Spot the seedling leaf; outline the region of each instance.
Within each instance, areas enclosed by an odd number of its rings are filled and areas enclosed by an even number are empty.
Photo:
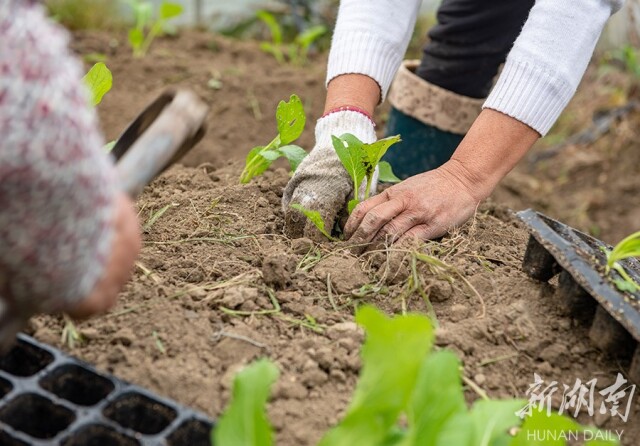
[[[444,351],[431,354],[423,361],[408,412],[408,419],[409,429],[407,435],[408,444],[419,444],[423,446],[435,446],[443,443],[438,443],[438,436],[449,419],[459,413],[466,412],[466,408],[460,375],[460,362],[453,352]]]
[[[287,145],[296,140],[302,133],[305,127],[306,119],[303,105],[299,97],[295,94],[290,97],[289,102],[281,101],[278,105],[276,113],[277,126],[280,137],[280,141],[282,145]]]
[[[345,134],[340,137],[332,136],[332,142],[337,155],[353,182],[354,188],[355,199],[358,200],[358,190],[366,174],[366,172],[362,162],[364,155],[362,148],[362,143],[356,136],[349,134]]]
[[[348,213],[351,214],[355,208],[360,202],[360,201],[356,199],[353,199],[349,201],[348,204],[347,209],[348,207]]]
[[[431,348],[433,337],[433,330],[429,319],[425,316],[414,314],[389,318],[373,307],[365,306],[357,311],[356,320],[366,331],[367,337],[361,353],[363,365],[360,377],[355,392],[344,419],[322,439],[320,446],[377,445],[388,439],[388,435],[409,400],[425,356]],[[392,361],[389,353],[393,352]]]
[[[264,150],[264,146],[257,146],[250,151],[246,158],[245,167],[240,179],[241,183],[245,184],[249,182],[253,177],[261,174],[268,169],[271,163],[267,158],[260,154]]]
[[[282,39],[282,32],[281,28],[274,15],[264,10],[260,10],[256,12],[256,17],[264,23],[269,29],[272,37],[273,45],[281,45],[283,40]]]
[[[290,205],[291,208],[296,210],[300,212],[313,223],[320,232],[326,237],[330,240],[335,240],[329,233],[325,228],[325,224],[320,213],[318,211],[306,209],[302,205],[294,203]]]
[[[117,141],[112,141],[104,145],[103,149],[106,153],[110,153],[113,149],[114,148]]]
[[[174,18],[180,16],[183,12],[184,8],[181,4],[170,2],[163,2],[160,7],[160,17],[162,20],[166,20]]]
[[[389,137],[382,139],[370,144],[363,144],[363,149],[366,157],[366,161],[370,166],[371,172],[373,171],[389,148],[394,144],[401,141],[400,135]],[[369,171],[369,167],[367,170]]]
[[[386,161],[382,161],[378,164],[379,170],[379,181],[387,183],[397,183],[403,181],[395,175],[392,170],[392,166]]]
[[[111,72],[104,63],[100,62],[94,65],[84,77],[83,80],[89,89],[91,96],[91,103],[95,106],[101,102],[105,94],[111,90],[113,83],[113,78]]]
[[[304,56],[311,45],[328,31],[326,27],[322,25],[317,25],[309,28],[304,31],[297,36],[295,40],[300,47]]]
[[[141,48],[144,42],[144,35],[142,30],[137,28],[134,28],[129,31],[128,39],[130,44],[133,49],[137,51],[140,47]]]
[[[281,153],[277,150],[260,150],[262,151],[258,151],[259,156],[261,156],[271,163],[272,162],[278,159],[281,155]]]
[[[245,445],[258,445],[269,446],[273,444],[273,430],[266,416],[265,407],[268,399],[271,386],[277,380],[279,373],[277,367],[269,361],[263,359],[247,367],[236,375],[233,388],[233,397],[230,405],[221,417],[212,433],[212,444],[224,446]]]
[[[283,147],[280,147],[279,151],[289,162],[292,172],[295,172],[302,160],[308,155],[306,151],[300,147],[296,145],[287,145]]]

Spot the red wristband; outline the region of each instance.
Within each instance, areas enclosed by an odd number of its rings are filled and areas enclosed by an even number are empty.
[[[374,127],[376,127],[376,124],[372,116],[365,110],[356,106],[352,106],[347,105],[343,106],[337,107],[328,111],[320,117],[323,118],[334,113],[345,111],[350,111],[358,113],[363,115],[370,120]]]

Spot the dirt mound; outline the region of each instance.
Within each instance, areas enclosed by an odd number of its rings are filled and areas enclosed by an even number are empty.
[[[553,287],[531,281],[519,268],[528,235],[505,209],[488,204],[466,228],[438,243],[434,242],[412,249],[393,248],[355,257],[341,244],[314,245],[308,240],[290,240],[282,235],[281,193],[289,175],[281,168],[245,186],[237,185],[238,164],[220,169],[175,167],[149,187],[138,203],[143,224],[163,207],[170,206],[152,226],[146,226],[144,247],[135,278],[123,294],[117,308],[108,316],[79,325],[88,342],[72,352],[107,371],[216,416],[227,402],[232,374],[252,360],[265,355],[275,360],[282,371],[270,412],[278,431],[279,445],[312,444],[337,420],[347,403],[360,367],[358,354],[363,335],[353,323],[353,307],[370,302],[390,312],[417,311],[433,313],[438,321],[438,345],[453,349],[465,360],[465,375],[493,397],[524,397],[534,373],[568,384],[597,377],[599,385],[608,386],[621,365],[590,347],[586,328],[560,314],[552,302]],[[55,318],[40,318],[34,325],[35,337],[58,346],[62,322]],[[605,428],[625,427],[630,441],[638,424],[622,426],[618,419],[598,420]],[[432,257],[451,265],[443,269],[428,263]],[[469,400],[479,396],[469,391]]]
[[[553,285],[532,282],[520,269],[527,235],[507,209],[493,204],[485,205],[469,225],[444,240],[409,249],[392,248],[355,257],[341,244],[315,245],[306,239],[290,240],[283,236],[280,198],[289,174],[282,169],[270,171],[247,186],[237,184],[241,165],[225,160],[243,157],[250,147],[269,141],[274,133],[272,113],[277,102],[295,91],[306,101],[310,122],[320,114],[323,91],[323,62],[304,69],[279,66],[253,44],[233,42],[206,34],[188,33],[177,40],[160,40],[148,59],[132,60],[122,38],[113,41],[101,34],[81,35],[75,46],[81,53],[100,52],[108,54],[116,85],[99,108],[107,135],[113,139],[140,108],[168,85],[189,86],[213,104],[208,136],[183,165],[171,169],[149,187],[137,203],[145,226],[143,251],[134,277],[110,315],[78,325],[86,342],[70,352],[109,372],[217,417],[228,400],[232,376],[240,367],[261,356],[275,359],[282,373],[269,409],[281,445],[313,444],[342,415],[357,378],[362,333],[352,321],[355,306],[370,302],[390,312],[417,311],[431,313],[438,321],[438,345],[456,351],[464,361],[469,401],[485,391],[492,397],[524,397],[537,372],[548,382],[555,381],[572,386],[578,377],[584,382],[598,377],[598,388],[606,388],[626,365],[595,350],[588,341],[587,328],[565,316],[553,305]],[[581,415],[582,421],[611,429],[625,429],[624,444],[633,445],[640,434],[640,406],[636,403],[626,425],[618,418]],[[40,317],[30,327],[36,338],[59,347],[63,322],[60,318]],[[309,148],[313,132],[306,131],[301,143]],[[446,268],[431,260],[446,261]]]

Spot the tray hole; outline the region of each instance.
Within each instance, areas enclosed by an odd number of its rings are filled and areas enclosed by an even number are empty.
[[[171,424],[177,415],[176,411],[168,406],[141,394],[133,393],[127,393],[118,398],[108,405],[104,410],[104,415],[124,427],[134,430],[143,434],[151,435],[159,433]]]
[[[73,412],[65,407],[55,404],[49,400],[37,394],[26,394],[18,397],[10,401],[4,408],[0,410],[0,420],[18,430],[39,439],[51,439],[70,425],[75,419]]]
[[[68,438],[62,442],[62,446],[139,446],[140,443],[136,440],[130,437],[124,435],[109,427],[101,425],[90,425],[73,434]]]
[[[102,400],[114,390],[114,384],[108,379],[77,365],[70,364],[59,367],[54,370],[40,381],[40,385],[47,390],[62,398],[82,406],[93,406]]]
[[[15,376],[22,377],[26,377],[31,376],[43,369],[53,361],[53,355],[48,352],[22,340],[18,340],[15,346],[4,356],[0,358],[0,369]]]
[[[4,398],[13,388],[13,385],[8,381],[2,378],[0,378],[0,399]]]
[[[194,419],[190,419],[182,423],[167,439],[168,446],[180,446],[184,445],[197,446],[210,446],[211,442],[211,436],[212,424],[204,421]]]
[[[16,439],[5,432],[0,432],[0,445],[5,446],[29,446],[28,444],[20,440]]]

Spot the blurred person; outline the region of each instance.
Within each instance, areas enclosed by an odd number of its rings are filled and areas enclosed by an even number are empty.
[[[385,158],[404,181],[358,205],[346,223],[345,235],[355,244],[412,238],[434,239],[465,223],[475,212],[479,203],[490,195],[496,186],[539,138],[547,133],[574,94],[587,66],[606,21],[622,6],[623,0],[496,0],[489,2],[477,0],[443,0],[437,14],[437,25],[430,30],[421,61],[401,63],[413,30],[421,2],[417,0],[341,0],[328,63],[325,113],[315,126],[316,145],[299,167],[284,191],[285,232],[294,237],[321,238],[316,228],[289,205],[296,202],[309,209],[319,211],[328,227],[332,227],[344,210],[352,190],[351,181],[332,147],[331,135],[353,134],[367,144],[377,139],[372,115],[376,106],[384,100],[395,76],[389,99],[392,106],[387,126],[387,135],[400,134],[403,142],[391,148]],[[492,90],[493,81],[503,63],[504,67]]]
[[[99,130],[96,115],[82,81],[82,65],[69,53],[67,32],[46,18],[43,6],[32,0],[1,0],[0,8],[0,309],[25,320],[33,314],[64,312],[81,319],[105,311],[115,304],[118,293],[129,277],[141,243],[137,217],[130,199],[118,190],[117,177],[113,163],[103,149],[104,142]],[[0,331],[10,331],[6,325]]]

